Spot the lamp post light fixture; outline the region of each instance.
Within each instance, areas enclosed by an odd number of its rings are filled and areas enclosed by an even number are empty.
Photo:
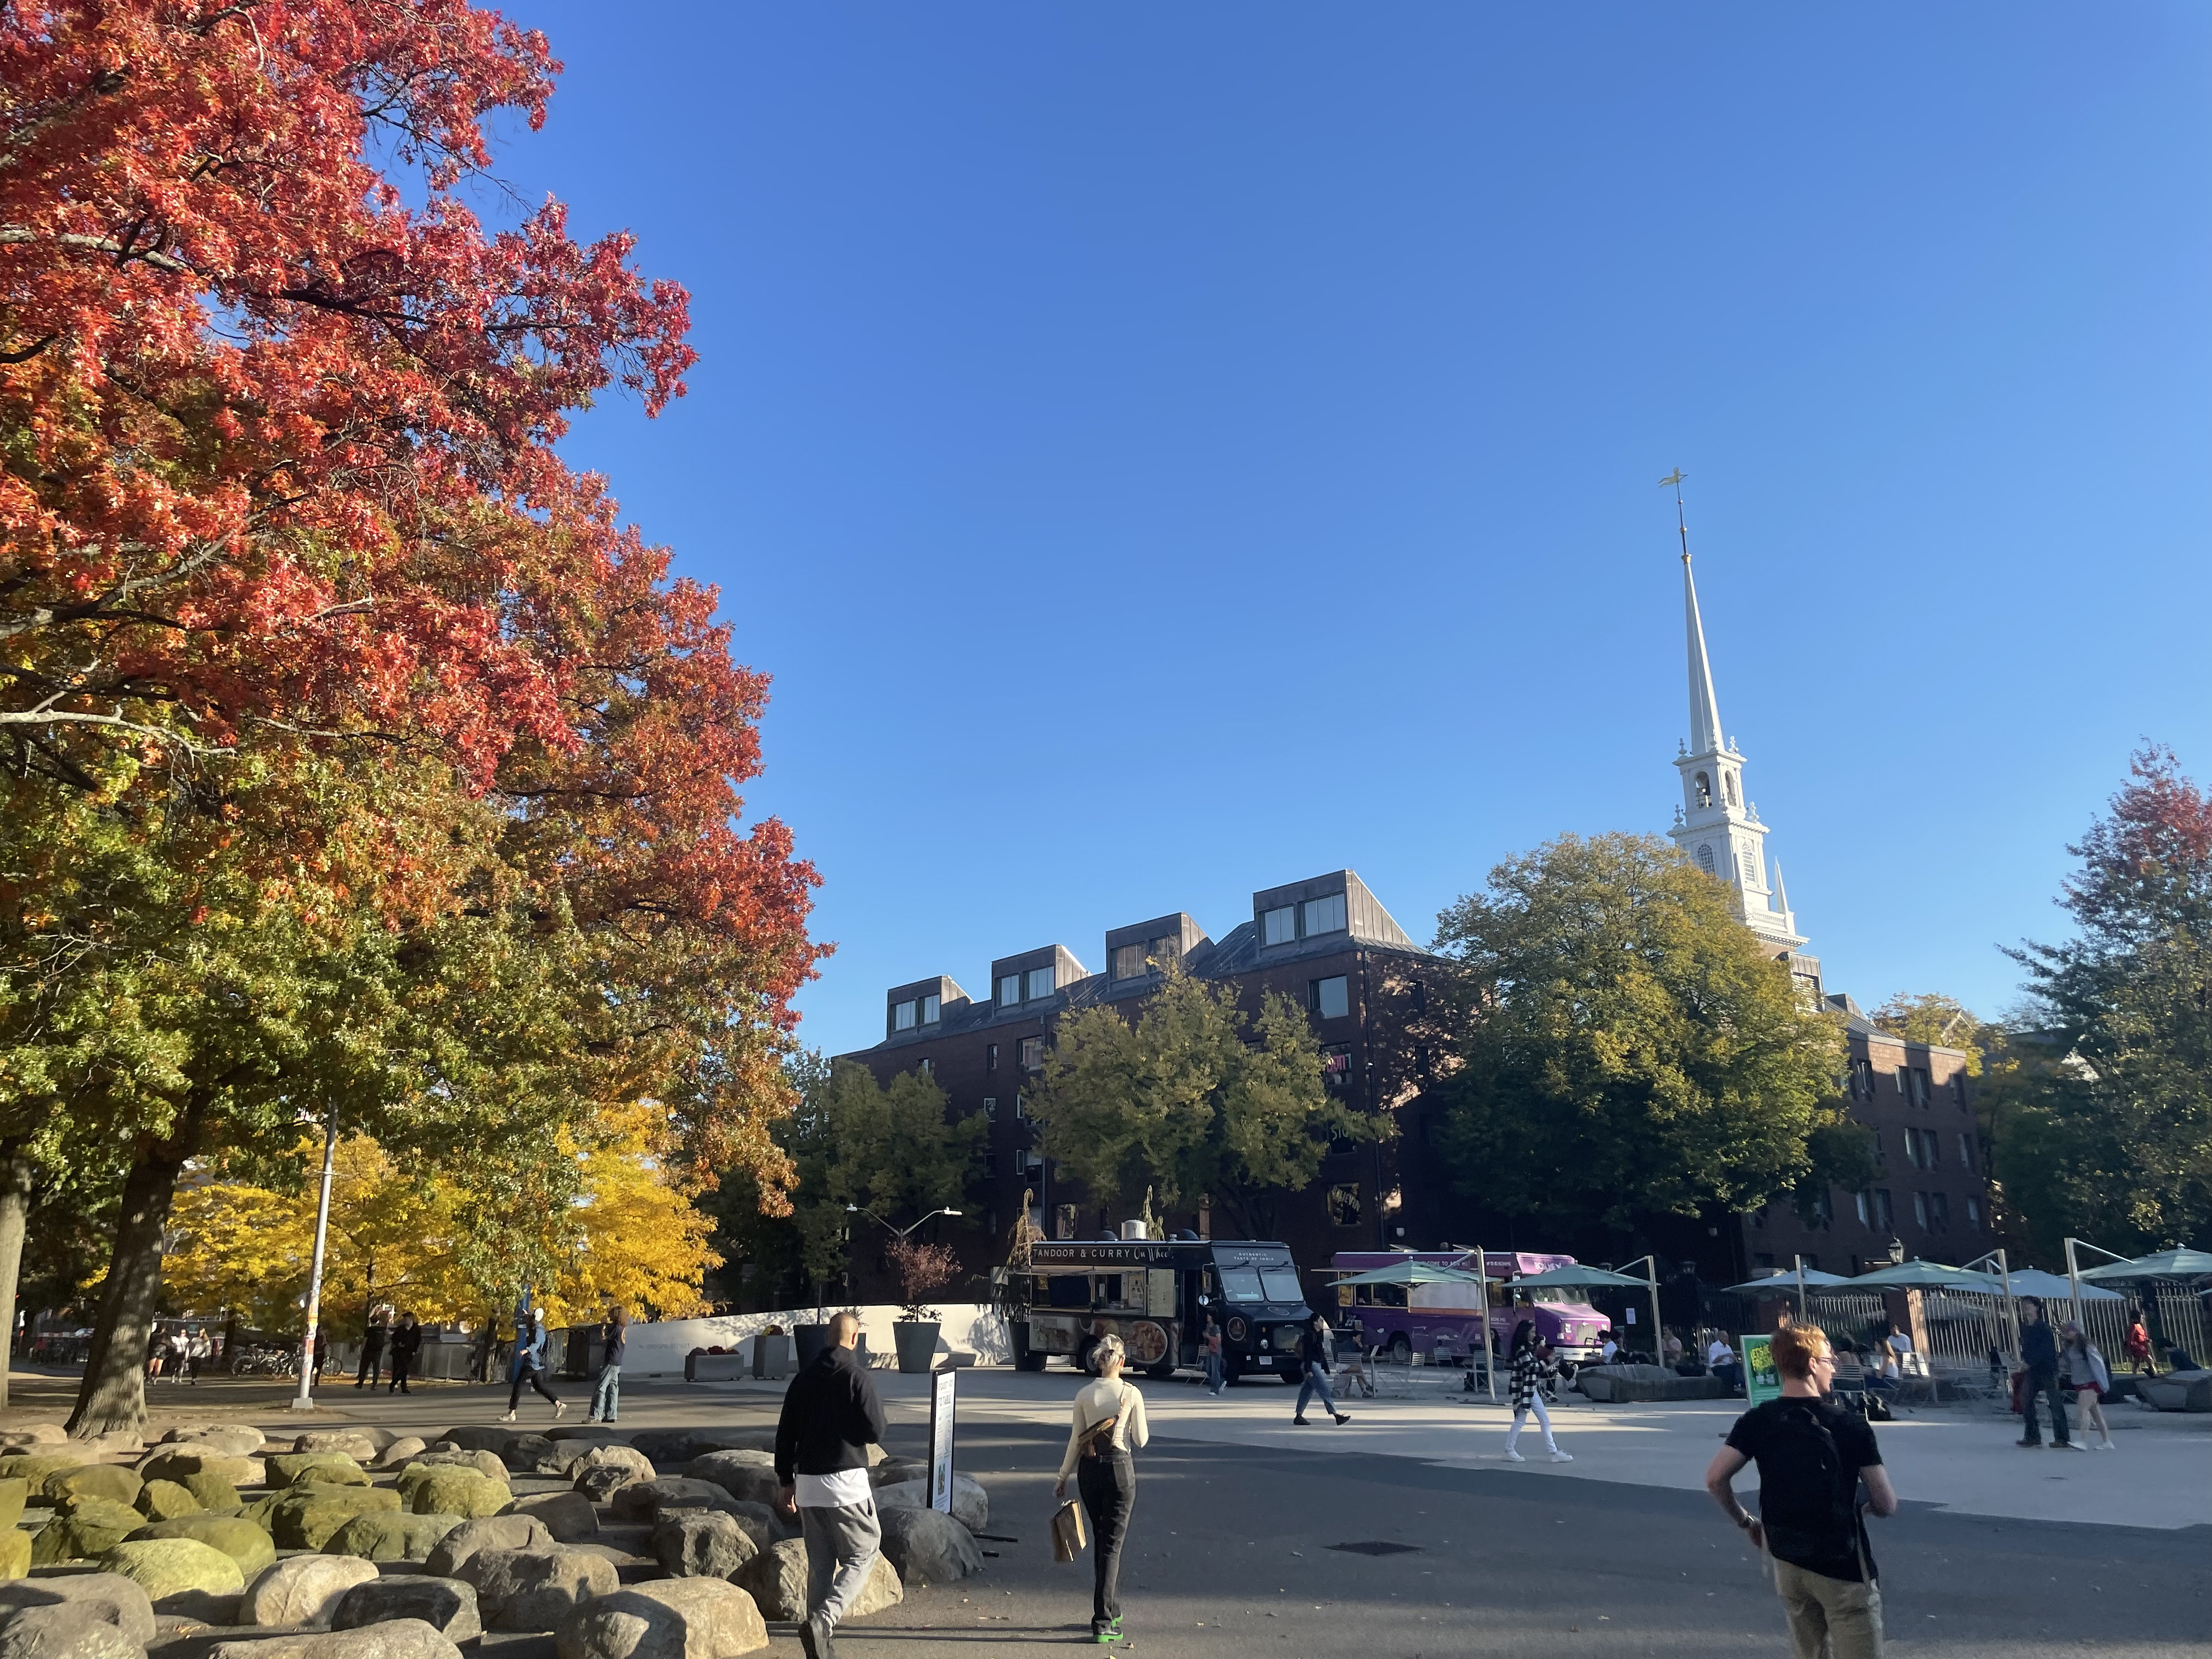
[[[915,1231],[937,1216],[960,1217],[963,1212],[957,1207],[943,1207],[931,1212],[904,1228],[899,1228],[865,1207],[848,1203],[845,1207],[848,1214],[858,1213],[866,1215],[893,1233],[902,1243]]]

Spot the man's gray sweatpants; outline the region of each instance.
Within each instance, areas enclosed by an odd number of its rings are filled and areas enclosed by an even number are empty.
[[[882,1533],[876,1504],[872,1496],[857,1504],[835,1507],[800,1506],[799,1512],[808,1564],[808,1611],[833,1626],[846,1616],[866,1583],[880,1547]]]

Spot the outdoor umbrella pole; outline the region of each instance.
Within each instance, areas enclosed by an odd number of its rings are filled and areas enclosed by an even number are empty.
[[[1475,1252],[1478,1261],[1478,1272],[1481,1283],[1481,1322],[1485,1348],[1486,1380],[1490,1400],[1495,1404],[1497,1398],[1494,1356],[1494,1341],[1489,1297],[1489,1281],[1486,1271],[1486,1255],[1479,1244]]]
[[[334,1170],[335,1147],[337,1135],[337,1109],[334,1102],[328,1121],[307,1300],[297,1395],[287,1408],[295,1411],[316,1410],[312,1391],[316,1382],[315,1351]]]
[[[1804,1276],[1804,1260],[1801,1252],[1795,1258],[1798,1298],[1798,1317],[1802,1323],[1807,1317],[1806,1289]]]

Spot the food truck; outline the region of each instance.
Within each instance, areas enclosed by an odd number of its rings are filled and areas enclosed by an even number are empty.
[[[1110,1238],[1037,1242],[1026,1245],[1027,1263],[1009,1267],[1000,1288],[999,1304],[1008,1323],[1017,1368],[1038,1371],[1054,1356],[1087,1370],[1091,1347],[1106,1334],[1118,1334],[1126,1346],[1128,1366],[1164,1380],[1177,1369],[1202,1367],[1205,1315],[1212,1311],[1221,1324],[1225,1376],[1273,1374],[1296,1383],[1299,1330],[1311,1317],[1289,1249],[1280,1242],[1206,1240],[1188,1235],[1172,1239]]]
[[[1369,1273],[1397,1262],[1413,1261],[1489,1276],[1489,1316],[1496,1351],[1502,1363],[1516,1322],[1533,1318],[1537,1336],[1568,1360],[1581,1363],[1597,1360],[1612,1321],[1583,1302],[1578,1291],[1546,1285],[1517,1291],[1511,1282],[1515,1277],[1577,1264],[1572,1256],[1522,1252],[1485,1252],[1480,1262],[1473,1251],[1397,1251],[1339,1253],[1331,1262],[1338,1277]],[[1339,1326],[1356,1330],[1363,1346],[1403,1363],[1416,1352],[1439,1363],[1458,1363],[1482,1354],[1480,1287],[1473,1282],[1404,1285],[1337,1285]]]

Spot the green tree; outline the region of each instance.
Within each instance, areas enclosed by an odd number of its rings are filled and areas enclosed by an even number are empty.
[[[1970,1077],[1983,1076],[1986,1050],[2002,1042],[2002,1031],[1987,1025],[1957,1000],[1939,993],[1894,994],[1875,1010],[1869,1019],[1880,1029],[1908,1042],[1960,1049],[1968,1054],[1967,1073]]]
[[[1695,1214],[1713,1205],[1741,1212],[1829,1175],[1815,1160],[1848,1161],[1853,1144],[1837,1086],[1845,1055],[1839,1021],[1809,1006],[1731,910],[1726,889],[1656,837],[1618,835],[1561,838],[1493,868],[1485,892],[1464,897],[1441,915],[1437,947],[1460,968],[1458,1066],[1441,1085],[1449,1100],[1446,1148],[1463,1189],[1509,1212],[1626,1229],[1651,1212]]]
[[[1237,1007],[1235,988],[1199,981],[1170,961],[1160,985],[1128,1018],[1110,1006],[1079,1010],[1059,1022],[1031,1110],[1043,1126],[1043,1151],[1101,1201],[1131,1210],[1149,1194],[1164,1209],[1188,1208],[1207,1194],[1248,1237],[1273,1233],[1277,1198],[1310,1185],[1332,1141],[1372,1139],[1381,1126],[1335,1098],[1325,1085],[1321,1053],[1307,1015],[1288,999],[1269,991],[1255,1020]]]

